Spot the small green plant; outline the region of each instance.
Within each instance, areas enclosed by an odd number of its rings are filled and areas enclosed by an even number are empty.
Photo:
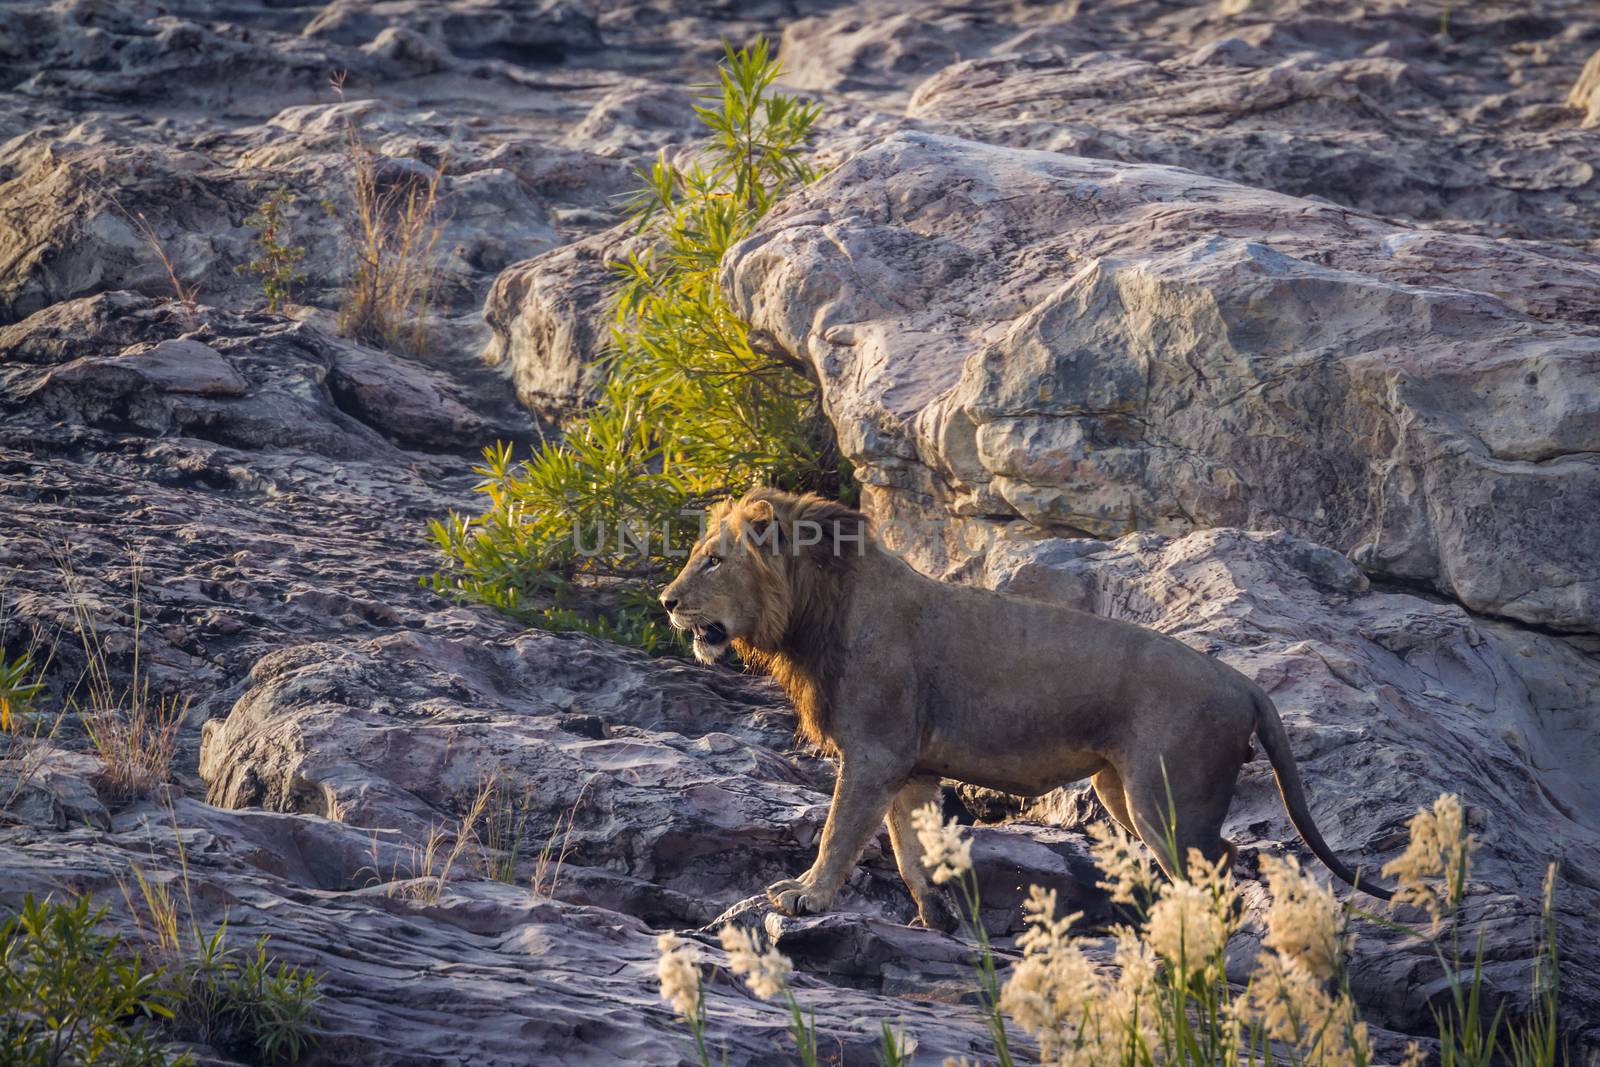
[[[133,884],[117,879],[126,907],[150,956],[164,962],[162,986],[168,1008],[164,1028],[179,1039],[213,1045],[241,1058],[262,1064],[291,1063],[310,1047],[318,1022],[318,1006],[322,998],[318,975],[267,956],[268,937],[258,938],[252,952],[240,954],[229,946],[226,920],[208,934],[195,918],[186,849],[173,813],[169,810],[179,860],[176,878],[152,877],[137,865],[132,868]]]
[[[93,909],[87,896],[73,902],[37,901],[29,894],[19,912],[0,925],[0,1062],[21,1067],[91,1064],[107,1067],[168,1067],[192,1063],[192,1056],[169,1053],[156,1024],[172,1017],[173,992],[165,986],[166,973],[161,967],[148,967],[137,953],[127,952],[118,937],[98,932],[107,910]]]
[[[849,475],[806,369],[791,358],[757,345],[722,293],[717,274],[725,252],[749,234],[779,198],[816,177],[806,151],[819,108],[773,91],[780,68],[763,38],[744,50],[726,46],[717,84],[697,111],[711,138],[693,163],[660,161],[640,173],[641,188],[628,205],[637,228],[650,238],[648,249],[617,264],[616,315],[600,396],[555,442],[517,464],[508,445],[491,446],[476,469],[486,506],[477,517],[452,516],[429,526],[447,566],[427,580],[442,595],[474,599],[541,624],[598,631],[563,611],[543,615],[540,602],[562,594],[579,574],[645,582],[659,577],[700,533],[693,511],[720,497],[764,483],[836,495],[849,490]],[[614,617],[604,634],[648,647],[670,649],[654,605]]]
[[[197,938],[192,950],[172,970],[173,1009],[172,1030],[182,1038],[244,1053],[265,1064],[296,1061],[310,1046],[322,997],[316,974],[268,957],[266,937],[259,938],[251,952],[241,954],[228,947],[226,922],[208,937]]]
[[[254,274],[260,281],[269,312],[278,312],[291,296],[293,287],[304,282],[305,276],[296,267],[304,259],[306,248],[293,244],[287,214],[291,201],[287,190],[280,188],[268,196],[244,222],[258,230],[256,240],[260,255],[247,263],[238,266],[235,272]]]
[[[0,732],[10,733],[19,732],[34,710],[34,702],[43,689],[40,672],[30,652],[24,652],[9,660],[0,648]]]
[[[904,1031],[903,1026],[897,1030],[886,1020],[882,1020],[879,1046],[877,1057],[880,1067],[910,1067],[915,1048],[915,1044]]]

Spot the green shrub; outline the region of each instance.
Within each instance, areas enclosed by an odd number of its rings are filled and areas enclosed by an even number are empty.
[[[124,952],[119,938],[98,932],[107,910],[92,910],[87,896],[72,903],[37,901],[29,894],[19,912],[0,926],[0,1062],[24,1067],[91,1064],[109,1067],[146,1067],[193,1062],[191,1056],[170,1054],[152,1024],[171,1017],[172,992],[164,983],[167,976],[162,967],[147,968],[137,953]]]
[[[645,647],[669,648],[651,606],[598,621],[561,608],[575,575],[608,576],[638,581],[658,578],[700,531],[692,510],[760,483],[839,496],[851,482],[806,369],[787,357],[757,349],[717,283],[723,253],[750,233],[779,197],[816,177],[805,152],[819,109],[771,90],[780,69],[763,38],[745,50],[727,46],[718,84],[696,111],[712,136],[693,163],[660,161],[640,172],[641,188],[629,203],[631,218],[651,240],[648,250],[616,264],[615,320],[600,396],[555,442],[518,464],[505,444],[485,450],[485,463],[476,469],[487,505],[481,515],[432,522],[432,536],[447,558],[447,567],[427,580],[439,593],[478,600],[541,625],[615,634]],[[559,605],[553,613],[534,606],[551,598]]]
[[[20,732],[23,724],[34,709],[34,703],[43,688],[39,669],[29,651],[9,660],[0,649],[0,732]]]
[[[186,1039],[210,1044],[266,1064],[296,1061],[310,1045],[321,997],[317,975],[267,957],[267,937],[258,938],[253,951],[242,955],[227,947],[225,923],[173,969],[173,1030]]]
[[[207,938],[195,933],[192,949],[177,949],[176,909],[169,895],[140,878],[151,911],[171,913],[155,925],[154,956],[168,962],[152,963],[117,937],[98,932],[107,909],[93,909],[88,895],[69,902],[25,900],[19,913],[0,925],[0,1063],[25,1067],[67,1065],[138,1067],[192,1063],[192,1056],[172,1052],[166,1043],[175,1039],[211,1044],[251,1064],[294,1063],[311,1045],[321,995],[318,976],[267,956],[265,936],[242,956],[226,946],[226,924]]]

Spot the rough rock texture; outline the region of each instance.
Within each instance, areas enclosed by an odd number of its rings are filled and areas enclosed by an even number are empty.
[[[815,368],[847,452],[866,467],[862,480],[939,501],[964,514],[1016,514],[1041,527],[1066,526],[1100,536],[1143,528],[1177,533],[1202,526],[1282,527],[1348,551],[1376,576],[1429,584],[1473,609],[1572,630],[1600,630],[1600,331],[1595,330],[1594,268],[1524,246],[1500,251],[1488,242],[1393,226],[1349,211],[1160,167],[1120,164],[904,133],[861,153],[782,207],[725,265],[737,308]],[[1512,289],[1530,275],[1550,280],[1533,301]]]
[[[424,523],[473,504],[473,455],[495,439],[530,443],[591,390],[606,325],[606,261],[625,245],[617,207],[635,165],[694,135],[686,108],[728,37],[781,36],[792,85],[822,100],[824,180],[784,205],[724,266],[727,292],[760,328],[812,365],[873,513],[925,571],[1138,621],[1178,635],[1260,680],[1284,711],[1320,823],[1338,851],[1370,866],[1396,854],[1409,813],[1442,790],[1460,791],[1482,842],[1469,918],[1487,922],[1491,986],[1515,1008],[1525,995],[1542,864],[1561,859],[1565,1013],[1581,1049],[1599,1048],[1600,959],[1584,926],[1597,900],[1600,520],[1595,81],[1600,19],[1587,3],[1450,5],[1390,2],[827,3],[601,3],[0,0],[0,645],[52,645],[51,708],[82,671],[71,599],[95,617],[118,681],[128,681],[135,637],[154,692],[192,697],[174,781],[158,799],[121,805],[95,788],[97,765],[72,719],[26,762],[0,761],[0,908],[28,892],[93,891],[132,929],[117,883],[136,866],[170,882],[187,856],[197,915],[324,974],[327,1016],[314,1063],[689,1063],[692,1048],[654,992],[655,933],[688,929],[720,963],[710,928],[722,920],[762,925],[797,962],[801,996],[844,1063],[871,1063],[879,1019],[902,1021],[925,1064],[985,1049],[963,942],[904,925],[913,910],[880,840],[828,917],[779,920],[752,893],[809,863],[833,770],[795,747],[784,702],[761,681],[538,630],[436,598],[416,581],[435,566]],[[335,337],[334,315],[351,272],[350,131],[377,153],[389,188],[444,174],[432,353],[408,359]],[[1051,884],[1092,926],[1112,918],[1083,848],[1094,805],[1070,788],[1030,801],[964,793],[976,830],[987,927],[1006,951],[1028,882]],[[1385,1063],[1429,1023],[1438,972],[1419,947],[1364,927],[1354,977]],[[1262,760],[1247,765],[1229,823],[1250,919],[1229,958],[1243,976],[1259,939],[1261,851],[1299,850]],[[773,1063],[786,1019],[719,976],[709,985],[711,1038],[735,1064]],[[304,277],[279,315],[241,267],[261,253],[249,213],[281,189]],[[442,889],[429,881],[491,774],[498,799]],[[515,885],[486,878],[497,857]]]

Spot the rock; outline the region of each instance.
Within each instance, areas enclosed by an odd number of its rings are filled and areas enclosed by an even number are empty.
[[[211,396],[241,397],[247,389],[247,382],[232,365],[213,349],[199,342],[186,338],[175,338],[147,346],[132,346],[118,357],[117,365],[129,367],[137,374],[167,392]]]
[[[792,22],[784,28],[780,51],[786,69],[786,82],[800,89],[893,92],[907,84],[907,80],[931,74],[985,48],[1014,31],[1009,21],[979,8],[950,10],[938,5],[907,6],[898,10],[889,4],[865,15],[856,7]]]
[[[340,347],[327,381],[337,405],[387,435],[390,439],[422,448],[442,449],[465,448],[483,440],[485,426],[479,415],[456,397],[458,392],[453,381],[414,363],[399,360],[390,355],[354,345]]]
[[[726,288],[741,313],[816,370],[843,446],[867,482],[891,497],[927,499],[962,514],[1016,515],[1040,529],[1069,528],[1104,537],[1144,528],[1174,533],[1211,526],[1283,527],[1355,555],[1373,575],[1431,585],[1474,610],[1577,631],[1599,628],[1600,466],[1590,448],[1598,433],[1595,304],[1571,289],[1575,305],[1530,307],[1513,294],[1538,262],[1560,278],[1564,260],[1523,245],[1499,263],[1482,261],[1483,248],[1174,169],[1005,149],[924,134],[899,134],[860,154],[784,205],[724,262]],[[1478,276],[1464,289],[1451,265],[1469,256]],[[1420,255],[1401,266],[1392,253],[1416,242]]]
[[[0,331],[0,466],[8,489],[0,498],[7,538],[0,545],[0,568],[24,568],[6,581],[7,624],[28,621],[56,641],[64,680],[79,657],[55,552],[60,548],[104,609],[103,632],[126,637],[131,623],[128,552],[137,551],[151,580],[142,589],[146,619],[144,663],[155,691],[194,695],[199,718],[214,701],[219,713],[239,695],[226,692],[265,651],[283,642],[373,625],[446,626],[442,603],[417,600],[416,579],[436,564],[421,542],[424,521],[471,503],[466,457],[496,439],[528,439],[533,428],[482,391],[498,386],[489,375],[450,374],[339,341],[306,324],[177,305],[118,291],[57,305]],[[314,557],[291,567],[281,557],[310,530],[320,531]],[[118,456],[110,465],[93,460],[100,448]],[[343,608],[329,611],[330,584]],[[324,600],[315,607],[303,598],[314,591]],[[397,612],[382,601],[413,605]]]
[[[111,819],[92,782],[103,770],[102,761],[92,755],[60,748],[41,738],[33,738],[37,743],[24,743],[20,754],[0,762],[0,797],[6,800],[0,808],[0,826],[7,822],[62,831],[74,823],[105,830],[111,830]]]
[[[117,104],[132,100],[179,99],[218,109],[245,106],[254,93],[282,95],[303,92],[324,82],[331,70],[342,69],[359,78],[378,75],[382,68],[358,52],[334,49],[273,27],[245,25],[249,21],[273,22],[270,12],[248,3],[244,21],[228,21],[214,4],[168,5],[141,0],[114,4],[58,0],[50,3],[7,3],[0,52],[7,59],[7,89],[43,101],[81,100]]]
[[[594,20],[584,5],[564,0],[542,0],[531,9],[526,5],[497,0],[453,3],[438,0],[333,0],[308,23],[303,31],[306,36],[331,40],[346,45],[364,45],[395,29],[437,42],[458,58],[495,58],[523,65],[545,65],[562,61],[569,51],[601,47]]]
[[[636,156],[655,151],[673,142],[697,139],[706,129],[694,111],[698,98],[679,87],[643,83],[613,89],[600,98],[585,116],[566,136],[568,143],[609,156]]]
[[[168,297],[193,295],[210,303],[249,307],[264,302],[261,282],[250,267],[267,254],[251,215],[269,198],[282,197],[284,225],[278,244],[299,251],[290,288],[292,298],[336,310],[358,266],[359,214],[350,175],[353,137],[375,154],[378,190],[392,217],[401,212],[410,185],[432,181],[437,165],[446,165],[433,226],[419,225],[416,255],[432,258],[428,306],[448,313],[475,307],[493,275],[514,260],[557,243],[545,203],[515,171],[495,164],[487,151],[454,159],[449,144],[460,130],[447,123],[402,122],[380,105],[363,102],[288,108],[262,127],[246,128],[227,147],[239,155],[237,165],[213,145],[206,154],[131,143],[125,128],[25,134],[0,147],[0,195],[0,211],[24,221],[0,235],[0,319],[12,321],[59,301],[120,287]]]
[[[607,261],[629,248],[620,213],[635,165],[697,136],[687,105],[728,41],[782,36],[790,84],[822,104],[816,158],[831,173],[725,263],[729,290],[776,340],[812,361],[880,524],[924,571],[1153,625],[1235,665],[1269,689],[1285,716],[1321,827],[1347,859],[1374,865],[1396,854],[1410,812],[1444,789],[1462,793],[1481,843],[1467,919],[1487,921],[1490,989],[1516,1009],[1526,993],[1542,863],[1559,853],[1564,1015],[1579,1053],[1599,1046],[1600,960],[1589,946],[1599,813],[1592,795],[1600,638],[1593,631],[1593,334],[1600,322],[1588,82],[1600,21],[1581,0],[1457,5],[1443,36],[1437,12],[1390,0],[1350,9],[1295,0],[957,6],[918,0],[513,5],[496,0],[283,3],[260,0],[0,1],[0,642],[53,648],[44,707],[61,708],[86,664],[73,610],[91,611],[119,686],[138,668],[153,694],[190,700],[171,782],[150,801],[114,802],[95,793],[97,763],[70,714],[23,789],[16,748],[0,740],[1,909],[32,893],[90,892],[136,937],[123,883],[136,866],[194,904],[196,921],[319,972],[326,995],[319,1064],[690,1063],[689,1037],[656,996],[654,937],[677,928],[722,968],[713,930],[725,920],[762,926],[797,960],[796,989],[841,1063],[872,1063],[882,1019],[916,1038],[918,1062],[989,1055],[963,940],[907,927],[913,909],[880,837],[828,917],[778,919],[759,890],[811,862],[833,768],[794,746],[785,705],[763,682],[537,629],[433,594],[427,521],[478,510],[473,455],[494,441],[529,444],[591,395],[609,321]],[[443,173],[428,357],[404,358],[334,336],[355,259],[348,194],[352,130],[376,155],[384,189],[401,192]],[[986,929],[1006,956],[1026,883],[1049,883],[1084,920],[1085,951],[1108,963],[1110,910],[1083,852],[1093,795],[1075,786],[1032,800],[951,789],[946,810],[972,812]],[[1383,1063],[1432,1028],[1437,964],[1421,946],[1363,926],[1353,977]],[[1298,850],[1265,764],[1247,764],[1230,822],[1248,920],[1228,964],[1242,978],[1260,938],[1262,853]],[[785,1014],[708,969],[710,1040],[734,1065],[768,1063],[787,1043]],[[245,266],[263,251],[250,214],[279,190],[303,275],[277,315]],[[458,830],[490,772],[502,786],[477,843]],[[428,843],[457,857],[443,887],[425,875]]]
[[[907,111],[916,118],[944,120],[956,132],[997,143],[1128,161],[1171,164],[1294,196],[1319,196],[1353,208],[1474,232],[1493,232],[1563,241],[1588,230],[1576,207],[1594,174],[1575,132],[1552,130],[1509,132],[1500,140],[1443,132],[1432,124],[1399,134],[1407,146],[1397,155],[1394,112],[1424,108],[1439,90],[1415,64],[1388,57],[1334,57],[1305,51],[1264,53],[1235,37],[1230,51],[1217,41],[1191,54],[1157,62],[1113,52],[1051,50],[999,55],[945,68],[918,87]],[[1341,133],[1337,145],[1301,134],[1310,110]],[[1024,78],[1035,90],[1019,95],[1014,86]]]
[[[492,334],[482,358],[487,365],[498,367],[510,377],[520,402],[539,413],[558,414],[590,400],[602,381],[595,361],[607,345],[613,314],[609,295],[612,284],[609,264],[637,246],[629,240],[630,227],[618,227],[518,264],[498,275],[482,312]]]

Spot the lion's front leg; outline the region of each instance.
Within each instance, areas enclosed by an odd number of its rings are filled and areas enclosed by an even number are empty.
[[[901,783],[900,775],[887,776],[870,761],[850,760],[847,756],[841,766],[827,820],[823,831],[817,860],[810,870],[796,879],[780,881],[768,887],[768,897],[775,908],[788,915],[821,914],[830,909],[838,890],[848,878],[865,846],[883,825],[885,815]]]
[[[941,794],[941,783],[938,777],[914,777],[905,784],[893,800],[888,819],[890,838],[898,868],[918,909],[920,924],[928,928],[948,932],[954,932],[959,926],[958,916],[950,906],[945,894],[932,885],[923,861],[923,850],[913,825],[913,812],[928,804],[937,805]]]

